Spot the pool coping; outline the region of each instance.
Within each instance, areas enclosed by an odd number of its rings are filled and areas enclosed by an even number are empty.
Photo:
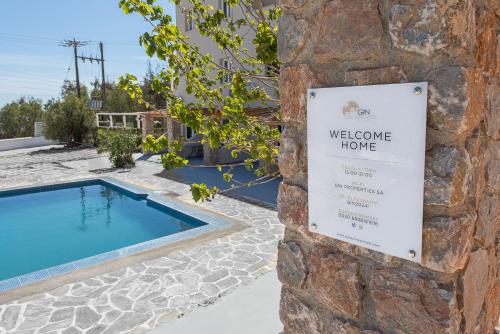
[[[132,255],[138,255],[144,253],[162,248],[177,249],[184,242],[188,240],[207,239],[202,237],[207,235],[211,239],[230,232],[241,230],[246,227],[244,223],[221,214],[206,210],[198,206],[191,205],[151,190],[124,182],[110,177],[80,179],[73,181],[46,184],[34,186],[10,188],[0,190],[0,197],[18,194],[32,193],[34,188],[39,192],[93,184],[102,184],[119,189],[133,196],[137,196],[169,210],[173,210],[181,214],[189,216],[206,224],[188,230],[103,253],[55,266],[0,281],[0,302],[2,296],[36,283],[48,281],[53,278],[59,277],[97,266],[101,264],[123,259]]]

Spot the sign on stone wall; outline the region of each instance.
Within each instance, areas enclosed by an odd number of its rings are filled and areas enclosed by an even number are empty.
[[[315,89],[308,90],[308,176],[309,226],[311,231],[391,255],[418,262],[421,258],[426,117],[427,99],[427,83],[416,83]]]

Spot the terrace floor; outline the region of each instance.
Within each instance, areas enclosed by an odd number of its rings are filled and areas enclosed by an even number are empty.
[[[182,321],[177,318],[198,309],[208,307],[244,286],[250,286],[265,274],[273,271],[275,267],[277,244],[282,237],[283,227],[278,220],[276,212],[230,198],[218,196],[213,202],[198,204],[204,208],[243,221],[248,227],[241,231],[197,244],[165,255],[71,283],[62,285],[55,289],[0,304],[0,333],[143,333],[160,326],[167,326],[171,322]],[[138,161],[136,168],[124,170],[110,170],[106,157],[100,156],[92,149],[72,151],[39,151],[31,149],[5,152],[0,152],[0,189],[82,179],[91,177],[108,176],[192,203],[188,185],[161,177],[163,169],[156,161]],[[262,305],[276,303],[277,310],[277,300],[261,301]],[[220,309],[224,310],[222,303]]]
[[[232,172],[234,180],[241,182],[249,182],[255,180],[256,176],[252,172],[247,170],[244,165],[238,165],[231,170],[227,167],[223,167],[220,173],[216,167],[209,167],[203,166],[203,159],[199,158],[190,159],[190,166],[163,172],[166,177],[185,183],[199,183],[203,182],[211,187],[215,186],[222,190],[227,190],[227,195],[242,200],[260,204],[272,208],[276,208],[278,191],[281,178],[271,179],[264,179],[262,183],[249,187],[238,187],[237,182],[229,183],[224,181],[221,175],[221,172]],[[154,156],[149,159],[151,161],[159,161],[159,156]]]

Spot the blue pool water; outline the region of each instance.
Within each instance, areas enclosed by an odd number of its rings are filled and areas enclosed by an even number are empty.
[[[146,200],[112,186],[97,182],[96,183],[46,191],[11,195],[0,195],[0,281],[9,278],[88,257],[180,232],[204,225],[203,222]]]

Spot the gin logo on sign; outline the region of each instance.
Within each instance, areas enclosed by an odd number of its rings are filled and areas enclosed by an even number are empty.
[[[360,107],[358,103],[354,101],[349,101],[343,106],[342,113],[343,114],[345,118],[352,119],[371,119],[375,118],[370,109],[362,107]]]

